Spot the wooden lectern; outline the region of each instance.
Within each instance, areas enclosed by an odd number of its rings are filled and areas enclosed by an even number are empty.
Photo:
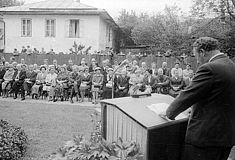
[[[167,95],[154,94],[150,97],[142,98],[135,98],[129,97],[104,100],[101,102],[102,114],[102,121],[103,129],[102,133],[104,138],[108,141],[112,142],[117,141],[120,136],[124,141],[133,141],[140,145],[141,151],[144,155],[144,160],[179,160],[182,152],[187,124],[187,119],[183,119],[174,121],[168,121],[162,118],[157,114],[148,108],[147,106],[154,104],[161,103],[165,103],[170,104],[174,99]]]

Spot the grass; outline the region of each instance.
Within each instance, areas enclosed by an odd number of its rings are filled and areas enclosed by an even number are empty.
[[[46,160],[49,155],[54,152],[67,141],[72,139],[73,135],[78,134],[83,134],[89,136],[92,130],[92,125],[90,116],[95,110],[91,107],[84,107],[76,105],[60,104],[61,105],[42,103],[44,104],[37,103],[14,101],[0,101],[0,119],[6,120],[15,125],[20,126],[24,129],[29,138],[29,147],[26,155],[24,160]]]

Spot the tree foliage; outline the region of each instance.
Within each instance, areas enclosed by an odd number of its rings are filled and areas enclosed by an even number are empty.
[[[0,0],[0,8],[5,7],[14,6],[23,5],[24,3],[24,1],[20,0]]]

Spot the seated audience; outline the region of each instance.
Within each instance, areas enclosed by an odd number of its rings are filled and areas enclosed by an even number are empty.
[[[164,69],[160,68],[158,69],[158,73],[156,77],[154,87],[155,85],[155,91],[156,93],[167,94],[169,93],[169,77],[163,74],[163,70]]]
[[[170,86],[169,95],[173,96],[171,97],[176,97],[180,92],[183,88],[184,84],[183,78],[179,76],[179,72],[178,70],[174,70],[173,77],[170,78]]]

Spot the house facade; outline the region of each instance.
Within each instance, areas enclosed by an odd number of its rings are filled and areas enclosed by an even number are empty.
[[[56,52],[62,52],[67,53],[73,46],[75,41],[78,45],[80,44],[85,46],[84,50],[90,46],[91,46],[91,53],[104,51],[111,48],[115,50],[117,45],[114,43],[117,42],[116,35],[118,27],[110,15],[104,10],[82,4],[77,0],[49,0],[41,2],[12,7],[1,8],[0,12],[3,16],[3,19],[5,23],[5,47],[4,45],[5,52],[13,52],[14,48],[21,50],[22,46],[29,46],[32,48],[36,48],[40,51],[43,47],[45,51],[49,51],[52,49]]]

